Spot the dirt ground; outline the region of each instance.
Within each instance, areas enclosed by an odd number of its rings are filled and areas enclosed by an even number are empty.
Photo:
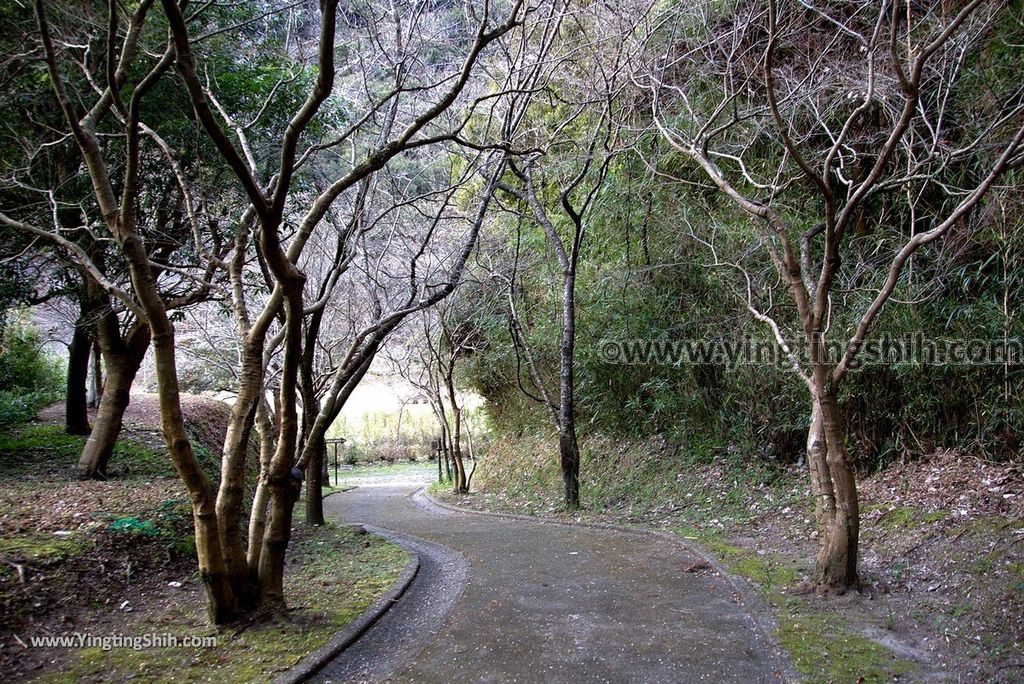
[[[155,395],[134,395],[125,419],[124,436],[139,453],[153,454],[147,472],[132,473],[125,457],[111,459],[112,480],[101,482],[83,482],[72,479],[76,442],[58,440],[63,419],[63,403],[44,409],[30,429],[54,427],[54,442],[47,444],[44,438],[27,453],[5,455],[27,459],[6,472],[0,492],[0,562],[0,670],[7,681],[30,678],[44,670],[54,670],[73,650],[30,648],[32,637],[82,632],[113,635],[135,611],[162,611],[185,602],[201,605],[200,588],[190,580],[195,573],[194,555],[188,539],[192,525],[184,489],[168,462],[162,464],[163,444],[159,429],[159,410]],[[227,407],[209,399],[185,395],[182,406],[197,442],[207,449],[218,449],[226,425]]]

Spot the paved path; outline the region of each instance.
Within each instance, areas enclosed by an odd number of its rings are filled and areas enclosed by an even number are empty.
[[[418,485],[407,482],[380,486],[363,486],[325,499],[328,515],[345,522],[359,522],[394,533],[398,542],[416,547],[424,565],[409,591],[369,632],[317,675],[317,681],[482,682],[779,682],[778,661],[727,581],[708,572],[687,573],[683,570],[699,558],[667,540],[606,530],[451,512],[409,497]]]

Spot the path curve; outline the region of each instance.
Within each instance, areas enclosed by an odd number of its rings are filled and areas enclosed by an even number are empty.
[[[405,596],[358,641],[318,673],[313,681],[484,682],[781,682],[777,654],[728,582],[712,572],[684,572],[701,558],[670,540],[589,527],[507,519],[454,511],[411,500],[417,484],[405,483],[358,488],[325,499],[327,514],[344,522],[365,524],[420,553],[421,569]]]

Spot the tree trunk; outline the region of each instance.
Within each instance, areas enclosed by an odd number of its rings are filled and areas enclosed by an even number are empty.
[[[457,408],[453,413],[455,427],[452,432],[452,462],[455,478],[452,483],[452,489],[457,494],[464,494],[468,493],[469,489],[466,485],[466,467],[462,460],[462,444],[459,443],[462,438],[460,424],[459,411]]]
[[[230,416],[222,453],[220,486],[217,493],[216,506],[221,547],[225,560],[228,576],[237,598],[244,608],[250,608],[259,601],[258,587],[251,572],[246,551],[242,516],[245,491],[245,467],[253,424],[263,389],[263,370],[262,363],[263,341],[261,336],[255,339],[247,335],[244,339],[241,374],[238,391]],[[261,434],[261,448],[265,436]]]
[[[811,381],[812,391],[812,409],[807,442],[808,467],[811,481],[811,492],[815,502],[815,516],[820,545],[816,558],[816,581],[822,588],[842,593],[856,583],[859,536],[859,511],[855,472],[846,447],[846,441],[830,365],[819,361],[814,367]],[[814,349],[814,359],[821,359],[821,351]]]
[[[231,411],[222,449],[221,478],[216,504],[221,543],[230,582],[243,608],[250,609],[258,603],[259,591],[253,555],[258,559],[266,507],[266,490],[263,478],[269,465],[269,457],[263,458],[265,450],[273,443],[273,427],[269,422],[269,410],[265,396],[265,377],[264,358],[268,320],[261,316],[254,329],[247,310],[243,277],[251,224],[244,220],[235,236],[235,254],[228,263],[228,273],[232,294],[232,305],[238,336],[241,341],[240,375],[237,395]],[[243,538],[243,498],[245,494],[245,476],[249,445],[255,420],[260,422],[260,478],[250,514],[248,549]],[[259,528],[253,544],[253,524]]]
[[[325,520],[323,509],[324,466],[326,462],[326,444],[324,438],[315,434],[312,438],[316,441],[314,455],[307,464],[306,471],[306,521],[308,525],[325,525]]]
[[[447,369],[444,376],[445,384],[452,410],[452,429],[450,435],[450,448],[454,473],[453,491],[458,494],[468,493],[468,488],[461,447],[461,427],[462,419],[460,406],[458,405],[453,374],[455,362],[454,348],[450,352]],[[450,346],[454,344],[451,336],[447,335]]]
[[[87,314],[83,309],[83,313],[77,320],[69,349],[65,407],[65,431],[70,435],[88,435],[91,429],[88,418],[87,384],[92,343],[92,338],[87,319]]]
[[[575,271],[570,269],[564,273],[563,288],[563,312],[560,363],[559,443],[561,472],[564,484],[564,502],[567,509],[574,510],[580,507],[579,488],[579,474],[580,458],[575,427],[574,402],[574,355],[575,333],[575,303],[574,299]]]
[[[150,342],[150,329],[145,323],[136,323],[128,332],[123,340],[120,335],[116,315],[108,310],[98,329],[106,368],[106,376],[97,413],[92,430],[80,456],[77,468],[79,477],[83,479],[106,479],[108,465],[123,424],[123,417],[130,401],[130,390]]]
[[[295,273],[292,266],[286,274],[279,264],[277,277],[285,292],[285,331],[284,354],[280,382],[279,436],[266,480],[270,498],[269,510],[258,568],[261,609],[274,616],[285,608],[283,584],[285,558],[290,538],[294,505],[301,487],[301,472],[293,472],[299,428],[296,406],[296,391],[302,347],[302,317],[303,313],[302,292],[304,277]]]
[[[98,335],[92,335],[92,373],[89,386],[89,398],[88,402],[89,408],[96,408],[98,407],[103,387],[103,374],[101,354],[101,350]]]
[[[161,423],[165,441],[179,473],[189,493],[192,506],[199,573],[207,598],[208,615],[213,624],[221,624],[235,620],[238,614],[237,599],[232,588],[220,543],[220,531],[216,511],[216,500],[209,480],[196,461],[182,415],[174,354],[174,333],[170,321],[152,313],[149,318],[154,329],[153,341],[161,414]]]
[[[206,594],[209,619],[215,624],[231,622],[238,617],[238,602],[231,585],[221,544],[215,494],[208,478],[201,468],[194,454],[189,436],[185,429],[180,400],[180,389],[177,373],[174,329],[158,289],[149,256],[129,221],[121,225],[121,247],[130,266],[133,288],[146,315],[151,333],[163,436],[175,467],[189,494],[193,516],[195,541],[199,573]],[[130,221],[132,214],[124,210],[123,215]]]
[[[820,400],[823,431],[827,450],[827,463],[834,496],[834,504],[817,557],[817,569],[820,584],[841,593],[856,583],[859,537],[859,508],[855,474],[847,451],[840,413],[834,392],[821,394]]]
[[[453,481],[453,477],[449,447],[447,443],[445,443],[442,448],[442,452],[444,460],[446,481],[451,482]]]
[[[294,505],[299,489],[299,484],[292,477],[290,473],[281,474],[272,472],[267,484],[269,496],[269,507],[258,567],[258,576],[260,588],[261,608],[269,615],[277,614],[285,608],[283,584],[285,559],[290,537]]]
[[[829,524],[835,513],[835,498],[827,461],[827,450],[822,417],[819,403],[812,400],[812,408],[807,440],[806,455],[811,484],[811,491],[815,509],[815,518],[819,542],[827,536]]]
[[[435,443],[436,446],[434,455],[437,461],[438,473],[438,483],[443,482],[442,457],[442,442],[440,436]]]
[[[398,325],[397,321],[380,330],[351,363],[343,365],[338,369],[328,390],[322,397],[316,396],[313,390],[312,357],[304,357],[302,362],[305,367],[308,359],[308,372],[301,370],[304,402],[303,423],[304,442],[298,460],[299,468],[304,463],[310,482],[307,486],[307,513],[312,513],[309,524],[323,525],[322,490],[326,461],[325,434],[337,418],[354,390],[367,372],[384,337]],[[307,344],[315,345],[315,338],[307,337]]]
[[[560,435],[559,442],[562,474],[564,485],[564,500],[567,509],[574,510],[580,508],[579,485],[579,451],[574,431],[568,431]]]
[[[440,434],[438,442],[438,459],[439,481],[445,478],[447,482],[452,482],[452,474],[450,462],[450,428],[448,424],[446,412],[443,403],[440,399],[440,392],[438,392],[438,397],[434,410],[440,430]],[[442,477],[442,460],[444,468],[444,474]]]
[[[257,580],[259,562],[262,550],[262,542],[265,532],[267,511],[269,500],[269,490],[267,486],[267,478],[275,448],[276,431],[266,399],[261,397],[257,409],[256,419],[260,437],[260,464],[259,479],[250,514],[248,533],[247,563],[251,579],[255,584]]]
[[[302,424],[303,448],[308,446],[313,452],[306,465],[305,508],[307,525],[321,526],[325,524],[322,500],[323,494],[322,490],[324,481],[323,472],[326,460],[326,446],[323,432],[314,429],[319,411],[319,401],[315,391],[313,380],[313,369],[316,337],[309,334],[315,323],[318,331],[320,316],[314,316],[308,326],[300,374],[300,388],[303,405]]]

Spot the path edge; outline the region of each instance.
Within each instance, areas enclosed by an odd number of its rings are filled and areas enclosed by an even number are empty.
[[[398,579],[392,585],[386,593],[381,596],[362,613],[322,646],[312,652],[295,665],[273,679],[274,684],[296,684],[306,681],[360,638],[395,605],[412,583],[420,570],[420,560],[419,553],[403,546],[403,550],[410,554],[410,558]],[[365,528],[366,532],[394,542],[379,532]]]
[[[746,609],[764,649],[775,664],[780,679],[785,682],[798,682],[800,679],[788,655],[772,635],[778,631],[778,625],[767,606],[746,581],[734,575],[716,558],[698,544],[667,530],[657,530],[595,522],[573,522],[552,518],[494,511],[483,511],[454,505],[439,499],[430,493],[426,485],[409,495],[415,503],[418,498],[443,509],[463,514],[480,515],[546,524],[598,529],[633,535],[658,538],[690,551],[715,570]]]

